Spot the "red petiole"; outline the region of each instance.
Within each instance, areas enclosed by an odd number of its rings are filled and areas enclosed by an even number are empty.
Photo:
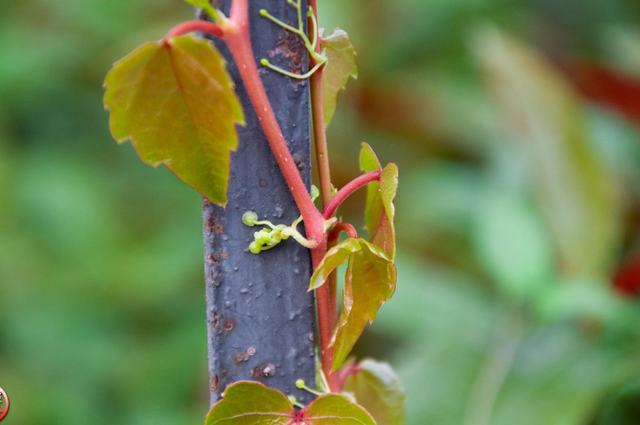
[[[168,32],[165,37],[165,40],[192,32],[202,32],[221,38],[224,36],[224,29],[217,24],[205,21],[187,21],[177,25]]]
[[[370,183],[380,180],[381,172],[379,171],[375,171],[367,173],[356,178],[350,182],[341,189],[338,192],[330,201],[326,206],[322,214],[327,219],[332,218],[339,206],[351,195],[356,191]]]
[[[337,242],[341,233],[344,232],[349,236],[349,238],[357,239],[358,235],[356,230],[352,224],[344,222],[341,222],[334,226],[329,235],[329,241]]]

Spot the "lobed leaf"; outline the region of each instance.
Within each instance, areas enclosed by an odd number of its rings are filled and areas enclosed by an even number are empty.
[[[393,261],[396,254],[396,236],[394,220],[395,212],[394,200],[398,189],[398,167],[392,163],[382,169],[376,155],[368,144],[363,143],[360,155],[360,166],[363,172],[382,171],[380,182],[375,182],[368,185],[367,190],[367,197],[365,209],[365,226],[368,230],[371,242],[383,249]]]
[[[223,394],[223,399],[216,403],[207,416],[204,425],[352,425],[376,425],[373,419],[363,408],[349,401],[346,397],[336,394],[324,394],[297,413],[286,396],[280,392],[255,382],[244,381],[230,385]]]
[[[235,124],[245,124],[242,108],[235,94],[233,82],[226,71],[224,59],[210,42],[191,36],[185,36],[143,45],[114,65],[105,80],[105,106],[110,112],[110,128],[115,139],[120,143],[130,139],[143,162],[153,166],[163,164],[181,179],[217,205],[226,205],[229,173],[230,152],[236,149],[238,142]]]
[[[213,406],[206,418],[205,425],[229,424],[234,425],[255,425],[259,424],[280,425],[286,425],[290,423],[294,414],[294,409],[287,397],[279,391],[268,388],[260,383],[247,381],[233,384],[228,387],[223,394],[223,399]]]
[[[381,363],[368,359],[359,363],[356,367],[356,372],[348,377],[345,383],[344,391],[353,395],[358,403],[369,412],[375,420],[377,425],[404,425],[406,421],[405,405],[406,399],[406,393],[399,378],[390,366],[385,363]]]
[[[328,60],[324,68],[323,87],[323,104],[324,110],[325,126],[329,125],[332,119],[336,109],[339,92],[345,88],[350,78],[357,78],[358,74],[358,70],[355,57],[356,53],[348,34],[343,30],[336,28],[323,42],[324,53]]]

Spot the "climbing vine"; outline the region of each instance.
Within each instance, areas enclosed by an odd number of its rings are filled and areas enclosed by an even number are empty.
[[[239,218],[246,226],[259,227],[248,249],[256,255],[278,246],[281,241],[291,238],[311,250],[314,269],[309,288],[316,293],[321,364],[315,390],[299,379],[295,385],[318,396],[307,406],[300,405],[296,399],[254,382],[240,382],[230,385],[207,416],[206,424],[357,424],[404,425],[404,393],[396,376],[387,365],[368,360],[358,364],[349,360],[349,355],[367,324],[373,322],[381,306],[393,296],[396,283],[396,245],[394,200],[398,186],[398,168],[392,163],[383,167],[369,145],[363,143],[360,156],[360,168],[363,174],[337,191],[331,183],[326,142],[326,130],[335,111],[338,95],[351,78],[357,77],[355,50],[346,32],[338,29],[326,37],[318,24],[316,0],[309,0],[308,8],[299,0],[282,0],[297,11],[298,23],[293,25],[283,22],[262,8],[257,16],[249,16],[249,0],[233,0],[229,17],[205,0],[185,0],[205,11],[213,22],[189,21],[176,26],[160,41],[143,45],[115,64],[105,79],[105,106],[110,112],[110,128],[117,142],[131,141],[143,162],[154,166],[163,165],[212,202],[222,206],[226,205],[231,152],[238,147],[236,126],[245,124],[244,114],[222,56],[210,42],[195,36],[194,31],[221,38],[229,48],[276,160],[302,215],[291,224],[262,222],[254,212],[248,210]],[[297,79],[310,79],[315,146],[318,159],[319,188],[308,192],[285,141],[261,80],[257,63],[269,70]],[[249,33],[249,19],[267,19],[300,38],[308,52],[311,64],[309,72],[299,74],[276,67],[266,58],[254,58]],[[340,205],[357,190],[366,186],[365,222],[368,238],[361,237],[353,225],[338,220],[336,213]],[[347,264],[341,310],[337,307],[336,280],[337,267]],[[317,208],[315,203],[318,196],[324,208]],[[305,19],[311,31],[305,33]],[[306,236],[298,229],[303,223]],[[342,232],[348,237],[340,241]]]

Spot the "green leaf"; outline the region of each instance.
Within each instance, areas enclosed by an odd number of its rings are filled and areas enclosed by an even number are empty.
[[[346,262],[353,253],[361,250],[361,246],[358,239],[349,238],[329,250],[322,261],[318,266],[312,277],[309,290],[317,289],[325,283],[332,271],[333,271]]]
[[[359,159],[360,166],[361,170],[365,173],[382,170],[380,163],[375,153],[369,144],[364,141],[361,145],[361,149]]]
[[[262,384],[254,382],[239,382],[228,386],[223,395],[223,399],[216,403],[207,416],[205,425],[229,424],[234,425],[255,425],[260,424],[279,425],[288,425],[294,416],[294,409],[287,397],[279,391],[268,388]]]
[[[163,164],[181,179],[217,205],[226,205],[229,173],[230,152],[236,149],[238,142],[235,124],[245,124],[242,109],[234,91],[234,85],[225,68],[225,61],[210,42],[189,35],[155,43],[145,44],[114,65],[105,80],[105,106],[110,112],[110,128],[115,139],[120,143],[130,140],[142,160],[149,165],[157,166]]]
[[[324,54],[328,59],[324,69],[323,86],[323,101],[325,121],[325,126],[329,125],[335,112],[339,92],[345,88],[351,76],[356,79],[358,75],[358,70],[356,62],[356,52],[347,33],[340,29],[336,28],[325,40],[323,44]]]
[[[336,394],[329,394],[321,396],[297,413],[287,397],[279,391],[268,388],[260,383],[244,381],[230,385],[223,394],[223,399],[216,403],[207,416],[204,425],[300,425],[304,424],[313,425],[376,425],[370,415],[361,407],[349,401],[346,397]]]
[[[533,50],[493,28],[488,28],[480,31],[474,39],[475,52],[499,106],[507,128],[511,129],[511,137],[521,143],[523,153],[530,164],[530,170],[536,186],[535,191],[558,250],[560,268],[568,275],[604,276],[609,274],[612,263],[618,253],[620,232],[619,225],[619,203],[617,199],[613,174],[606,168],[600,152],[589,136],[585,107],[579,96],[554,67]]]
[[[382,170],[380,182],[370,183],[367,187],[367,197],[365,209],[365,226],[369,234],[371,242],[383,249],[393,261],[396,254],[396,234],[394,221],[395,211],[394,201],[398,187],[398,167],[392,163],[387,165],[383,170],[374,152],[368,144],[362,142],[362,148],[360,154],[360,168],[365,173]]]
[[[380,187],[380,182],[373,182],[367,185],[367,193],[365,211],[365,226],[370,236],[374,235],[380,221],[383,207],[379,197]],[[363,142],[360,154],[360,168],[363,173],[367,173],[382,170],[380,163],[372,148],[368,144]]]
[[[396,277],[396,269],[394,263],[382,249],[363,239],[347,239],[330,250],[318,267],[311,280],[312,289],[322,285],[330,273],[341,265],[348,261],[343,294],[342,312],[331,343],[334,348],[334,355],[333,370],[338,369],[344,362],[362,333],[367,322],[372,323],[376,317],[379,309],[395,293]]]
[[[406,421],[405,407],[406,393],[399,378],[390,366],[385,363],[380,363],[367,358],[356,366],[356,372],[348,377],[345,383],[344,391],[353,395],[360,406],[364,407],[373,417],[378,425],[404,425]]]
[[[393,261],[396,255],[396,235],[394,219],[395,217],[395,207],[393,202],[397,193],[398,185],[398,169],[395,163],[391,163],[384,168],[380,179],[380,192],[379,190],[380,200],[384,213],[380,218],[378,227],[370,241],[374,244],[382,248]]]
[[[302,420],[291,425],[303,425],[307,424],[312,425],[376,425],[376,423],[369,413],[357,404],[353,403],[343,396],[336,394],[326,394],[318,398],[302,411],[303,415]]]
[[[343,293],[342,312],[331,343],[334,348],[334,355],[333,370],[339,369],[344,362],[362,333],[367,322],[372,323],[375,318],[380,307],[393,296],[396,285],[396,268],[394,262],[382,249],[363,239],[357,239],[349,238],[328,251],[311,278],[310,290],[316,289],[324,284],[329,275],[341,265],[348,261]]]
[[[346,274],[343,292],[342,310],[332,342],[334,350],[333,370],[340,368],[346,359],[365,328],[366,323],[372,323],[376,317],[380,307],[393,296],[396,286],[396,267],[392,260],[379,248],[363,239],[359,239],[362,249],[354,253],[350,256]]]

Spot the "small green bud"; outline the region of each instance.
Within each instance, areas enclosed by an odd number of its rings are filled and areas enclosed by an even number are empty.
[[[255,241],[256,242],[261,245],[266,244],[271,238],[271,231],[268,229],[263,229],[259,231],[254,233],[254,237]]]
[[[274,246],[278,244],[282,241],[283,237],[281,232],[273,231],[275,232],[272,232],[268,242],[268,244]]]
[[[258,216],[255,212],[251,211],[248,211],[243,214],[242,218],[242,222],[247,226],[251,227],[255,226],[257,221],[258,221]]]
[[[250,252],[254,254],[259,254],[261,251],[261,246],[255,241],[251,243],[249,247]]]
[[[271,63],[265,58],[264,58],[260,60],[261,65],[266,66],[267,66]]]
[[[306,386],[305,381],[303,379],[300,379],[296,380],[295,384],[297,388],[302,389]]]
[[[291,395],[289,395],[288,398],[289,402],[293,405],[296,405],[297,403],[297,398],[295,396]]]
[[[261,9],[259,12],[262,17],[263,15],[263,17],[267,15],[268,13],[266,9]]]

